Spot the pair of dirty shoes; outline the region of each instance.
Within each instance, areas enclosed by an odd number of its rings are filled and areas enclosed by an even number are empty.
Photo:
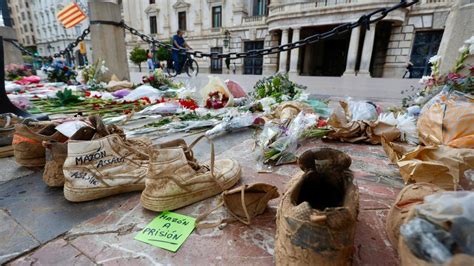
[[[44,151],[37,153],[35,167],[46,161],[44,181],[50,185],[59,186],[64,182],[64,195],[67,200],[74,202],[88,201],[122,193],[134,191],[142,191],[141,202],[146,209],[157,211],[174,210],[216,195],[234,186],[240,180],[241,168],[236,161],[227,159],[215,161],[213,145],[211,142],[211,161],[207,164],[199,164],[193,155],[192,148],[202,137],[197,139],[194,143],[188,146],[184,140],[177,140],[153,146],[148,140],[138,140],[127,139],[121,130],[113,126],[105,126],[98,116],[90,117],[91,127],[83,127],[65,143],[52,137],[55,133],[44,136],[35,136],[35,144],[41,140],[41,145],[34,145],[27,141],[21,145],[14,143],[15,157],[23,146]],[[27,139],[24,135],[25,130],[17,130],[14,137]],[[23,162],[24,153],[20,152],[16,162]]]

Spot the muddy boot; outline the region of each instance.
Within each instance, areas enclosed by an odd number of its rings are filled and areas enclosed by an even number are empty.
[[[0,117],[0,158],[8,157],[13,156],[14,152],[13,151],[12,143],[13,135],[15,128],[15,124],[19,123],[20,119],[16,116],[13,114],[1,114]]]
[[[42,144],[43,141],[53,140],[60,142],[64,142],[68,139],[54,128],[58,125],[51,123],[46,125],[38,123],[27,123],[25,124],[17,124],[15,127],[15,131],[12,142],[16,161],[19,165],[27,167],[43,167],[45,164],[45,149]]]
[[[424,197],[444,190],[439,187],[430,183],[417,183],[406,186],[398,195],[386,218],[386,229],[389,239],[394,247],[398,247],[400,232],[400,226],[404,224],[410,210],[415,206],[424,203]]]
[[[296,175],[289,183],[287,191],[282,198],[277,213],[277,228],[275,248],[275,261],[277,265],[350,265],[352,256],[359,197],[357,188],[353,182],[353,176],[349,168],[351,160],[347,154],[333,149],[318,149],[305,152],[298,160],[298,164],[304,172]]]
[[[142,194],[141,198],[141,202],[144,208],[155,211],[159,211],[174,210],[197,202],[216,195],[232,187],[239,181],[241,174],[241,168],[237,162],[233,160],[226,159],[214,161],[214,147],[211,141],[211,161],[206,164],[198,164],[192,155],[192,149],[195,144],[205,136],[201,136],[188,147],[176,147],[172,145],[162,145],[161,148],[154,148],[150,153],[150,166],[148,175],[146,179],[146,188]]]
[[[112,134],[105,137],[88,141],[80,141],[72,140],[68,142],[68,155],[63,167],[65,178],[64,191],[64,195],[67,200],[75,202],[80,202],[92,200],[127,192],[143,190],[145,186],[145,178],[148,172],[149,156],[142,151],[145,149],[133,142],[125,139],[117,134]]]
[[[51,140],[43,141],[43,145],[46,150],[46,162],[44,171],[43,176],[43,180],[48,186],[53,187],[63,187],[65,180],[63,170],[63,166],[67,156],[67,143],[63,143]],[[69,140],[91,140],[96,134],[96,129],[89,127],[83,127],[76,132]]]

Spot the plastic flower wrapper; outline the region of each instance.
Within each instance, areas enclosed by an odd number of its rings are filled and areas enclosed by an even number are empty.
[[[305,129],[310,126],[315,124],[317,119],[317,115],[311,114],[305,114],[304,112],[300,112],[296,118],[292,121],[287,129],[284,128],[280,137],[274,142],[264,149],[264,163],[275,163],[275,165],[279,165],[284,164],[291,163],[295,162],[297,158],[295,154],[297,149],[298,140],[302,135]]]
[[[256,117],[252,113],[248,112],[241,114],[236,110],[232,110],[235,112],[231,112],[223,118],[222,122],[206,132],[206,136],[213,136],[227,132],[252,126],[254,124]]]
[[[22,110],[26,110],[32,108],[33,106],[33,105],[29,100],[29,99],[21,95],[8,95],[8,97],[13,104],[18,108]]]
[[[139,114],[143,115],[148,114],[174,114],[178,112],[180,108],[179,104],[176,102],[162,102],[148,107],[139,112]]]
[[[209,76],[209,83],[203,88],[202,88],[200,92],[204,102],[204,106],[209,109],[220,109],[226,107],[232,107],[234,104],[234,98],[233,96],[225,84],[219,77]]]

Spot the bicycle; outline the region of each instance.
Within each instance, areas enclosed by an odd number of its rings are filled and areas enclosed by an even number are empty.
[[[198,75],[199,71],[199,66],[197,62],[191,55],[187,54],[180,73],[177,72],[174,66],[174,61],[172,60],[168,61],[167,66],[167,72],[169,76],[174,77],[175,77],[183,72],[183,71],[186,72],[189,77],[194,77]]]

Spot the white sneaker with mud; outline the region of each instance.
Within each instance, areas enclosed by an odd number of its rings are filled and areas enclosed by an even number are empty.
[[[188,147],[185,145],[177,147],[157,147],[150,152],[150,160],[149,171],[146,181],[146,187],[141,196],[141,202],[144,208],[158,212],[163,211],[169,211],[181,208],[216,195],[232,187],[239,181],[241,174],[241,167],[235,160],[225,159],[215,161],[214,156],[214,147],[211,141],[211,161],[207,164],[198,164],[192,155],[192,149],[195,144],[206,136],[202,136],[197,139]]]
[[[145,180],[148,170],[149,159],[148,155],[136,149],[136,143],[124,139],[115,133],[110,135],[96,140],[86,141],[70,141],[68,144],[68,155],[63,167],[65,179],[64,191],[64,195],[67,200],[75,202],[80,202],[92,200],[127,192],[144,190],[145,184]]]

